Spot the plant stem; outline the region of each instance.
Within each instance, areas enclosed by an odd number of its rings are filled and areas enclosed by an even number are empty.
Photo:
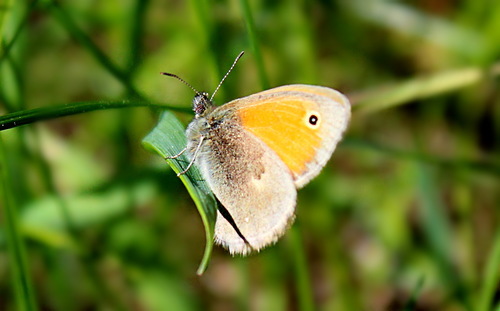
[[[31,280],[29,274],[24,243],[21,232],[17,209],[16,199],[14,196],[15,191],[10,186],[11,175],[9,171],[6,156],[7,152],[4,147],[3,141],[0,134],[0,181],[2,184],[1,190],[3,193],[3,198],[5,229],[7,237],[7,244],[10,249],[9,253],[10,263],[10,270],[13,278],[14,290],[19,310],[35,311],[37,308]]]

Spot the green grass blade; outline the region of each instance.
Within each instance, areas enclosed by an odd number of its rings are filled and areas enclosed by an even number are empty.
[[[240,0],[240,5],[242,9],[244,18],[251,47],[255,55],[255,58],[259,75],[260,82],[263,89],[269,89],[269,81],[266,74],[263,59],[261,52],[256,28],[254,22],[251,10],[250,5],[247,0]]]
[[[479,82],[483,79],[489,77],[495,77],[500,75],[500,64],[495,64],[487,70],[479,67],[475,67],[453,70],[442,72],[426,77],[418,77],[398,84],[393,86],[388,86],[384,88],[378,87],[372,90],[368,90],[358,94],[352,94],[349,97],[353,105],[353,109],[358,113],[370,113],[407,104],[414,100],[426,98],[434,96],[462,88]]]
[[[222,65],[216,55],[221,54],[222,49],[217,38],[218,34],[215,33],[216,25],[213,16],[211,4],[206,0],[190,0],[195,18],[198,24],[198,30],[199,34],[202,39],[200,52],[204,55],[206,55],[207,63],[207,67],[206,71],[207,77],[218,83],[223,76],[220,72],[224,72],[228,69],[221,69],[228,65],[225,61]],[[218,97],[223,103],[227,92],[225,90],[226,86],[223,84],[218,92]]]
[[[500,283],[500,229],[498,229],[493,244],[490,255],[485,266],[484,275],[484,279],[481,290],[479,298],[479,306],[478,311],[483,311],[496,310],[492,304],[494,295]],[[498,302],[496,311],[500,306]]]
[[[58,22],[84,47],[88,50],[95,59],[118,80],[124,85],[129,93],[141,98],[141,95],[137,89],[133,85],[127,72],[118,67],[90,38],[88,35],[79,28],[71,17],[60,3],[54,1],[50,1],[49,8],[50,11]]]
[[[419,191],[419,195],[421,202],[420,216],[424,232],[431,251],[430,254],[439,269],[441,280],[454,298],[461,303],[465,310],[472,310],[469,297],[465,288],[463,280],[461,275],[457,273],[456,268],[452,259],[452,230],[449,222],[445,214],[445,207],[438,190],[439,186],[431,168],[428,164],[421,163],[417,163],[417,174]]]
[[[418,38],[424,43],[437,45],[452,51],[457,55],[467,56],[470,57],[478,54],[486,48],[482,30],[481,32],[457,26],[457,24],[447,20],[420,10],[418,6],[408,5],[394,1],[376,1],[368,3],[361,0],[350,1],[341,1],[346,8],[359,18],[374,24],[378,27],[386,28],[389,30],[393,30],[397,29],[399,33]],[[399,18],[391,18],[396,16]]]
[[[304,245],[301,237],[300,228],[296,223],[290,230],[289,234],[290,250],[295,274],[297,295],[299,310],[304,311],[310,311],[315,310],[312,290],[312,286],[308,269],[306,254]]]
[[[15,191],[10,187],[11,183],[11,175],[8,170],[8,164],[5,156],[7,151],[4,147],[3,142],[0,135],[0,181],[2,185],[1,189],[3,200],[3,214],[5,231],[6,231],[10,262],[10,271],[12,275],[15,295],[17,300],[18,310],[37,310],[32,283],[29,274],[25,248],[20,229],[20,225],[15,202],[16,200],[14,196]]]
[[[217,207],[217,202],[207,183],[203,179],[199,171],[196,166],[192,166],[188,172],[180,176],[180,178],[186,187],[196,206],[204,224],[206,235],[206,245],[203,258],[197,272],[200,275],[204,272],[208,264],[213,247],[214,231]],[[186,146],[187,142],[184,132],[184,128],[178,119],[171,112],[164,112],[158,124],[143,140],[143,145],[148,149],[154,151],[164,157],[176,155]],[[185,154],[184,154],[175,159],[167,159],[167,162],[176,173],[182,172],[189,162]]]
[[[181,111],[187,111],[184,108],[168,107],[164,105],[154,104],[149,102],[136,100],[132,101],[128,100],[123,100],[119,101],[97,101],[79,102],[56,106],[36,108],[37,109],[25,110],[12,113],[0,117],[0,131],[23,125],[29,124],[34,122],[83,113],[99,110],[122,108],[138,107],[142,106],[160,108],[166,108]]]
[[[422,288],[424,284],[424,277],[420,277],[409,299],[405,304],[404,311],[409,311],[416,310],[417,308],[417,304],[418,298],[421,292]]]
[[[28,9],[24,12],[24,16],[22,17],[20,22],[15,29],[11,38],[8,42],[4,42],[5,38],[6,37],[2,38],[2,42],[0,59],[0,63],[2,63],[6,57],[8,55],[20,36],[20,35],[27,24],[29,20],[32,8],[34,7],[37,1],[32,1]],[[12,3],[5,3],[5,11],[8,12],[12,10],[13,0]],[[0,21],[0,31],[4,30],[3,29],[3,21]],[[8,14],[3,14],[6,15]]]
[[[129,51],[128,60],[128,66],[127,71],[129,75],[133,76],[137,68],[140,63],[140,59],[142,55],[143,49],[143,44],[145,21],[147,17],[146,13],[150,2],[150,0],[136,0],[132,12],[131,20],[132,20],[131,26],[129,32],[129,38],[128,47]]]

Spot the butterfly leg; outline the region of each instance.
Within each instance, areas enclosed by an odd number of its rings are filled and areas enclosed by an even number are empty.
[[[187,149],[187,147],[184,148],[177,154],[173,156],[168,156],[163,159],[175,159],[182,155]]]
[[[205,137],[204,136],[200,136],[200,140],[197,146],[193,156],[190,162],[186,168],[186,169],[181,172],[177,174],[177,177],[186,173],[191,167],[194,163],[198,154],[202,144]],[[187,148],[186,146],[182,152],[181,150],[181,155]],[[180,154],[176,156],[176,157],[180,155]]]

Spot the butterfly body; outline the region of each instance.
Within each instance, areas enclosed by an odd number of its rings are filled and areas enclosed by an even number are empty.
[[[218,212],[215,231],[216,241],[234,254],[246,254],[264,247],[275,242],[293,221],[296,202],[297,189],[303,186],[319,173],[330,157],[348,124],[350,113],[349,101],[340,93],[330,88],[307,85],[287,85],[262,92],[232,101],[224,105],[215,107],[205,94],[198,94],[195,98],[193,106],[195,117],[186,130],[188,155],[198,166],[215,195],[233,220],[232,224]]]

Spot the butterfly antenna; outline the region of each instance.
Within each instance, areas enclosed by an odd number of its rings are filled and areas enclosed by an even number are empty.
[[[200,94],[194,87],[184,80],[178,76],[174,74],[165,72],[161,72],[162,75],[164,75],[176,78],[177,79],[192,89],[196,94]]]
[[[224,81],[227,77],[231,71],[232,71],[236,64],[243,55],[244,53],[244,51],[243,51],[239,53],[239,54],[234,61],[232,65],[225,75],[222,79],[217,87],[213,93],[210,99],[211,102],[213,99],[213,98],[221,86]]]

